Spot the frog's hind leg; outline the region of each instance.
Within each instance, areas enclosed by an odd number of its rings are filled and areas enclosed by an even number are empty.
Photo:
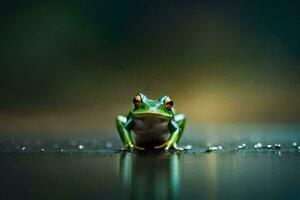
[[[186,116],[183,114],[178,114],[174,116],[174,119],[177,124],[179,128],[179,133],[178,138],[176,142],[177,143],[178,143],[181,137],[185,127],[186,120]]]
[[[183,150],[185,149],[177,146],[179,145],[177,145],[181,137],[184,130],[185,125],[186,121],[186,118],[184,114],[178,114],[174,116],[174,119],[177,124],[179,128],[179,132],[178,137],[176,141],[173,146],[174,149],[179,150]]]
[[[126,129],[127,118],[123,116],[119,115],[116,120],[116,124],[118,131],[118,132],[123,143],[126,149],[127,148],[132,148],[134,146],[133,143],[130,132]]]
[[[153,147],[156,149],[166,148],[165,149],[165,150],[169,150],[169,148],[172,148],[176,150],[184,150],[184,148],[181,148],[177,146],[177,144],[179,141],[182,135],[185,125],[186,118],[185,115],[181,114],[178,114],[174,116],[174,121],[170,121],[172,122],[169,124],[171,129],[171,133],[167,141],[164,143],[158,146]],[[172,130],[173,128],[173,132]]]
[[[179,141],[181,137],[184,130],[186,119],[185,115],[181,114],[178,114],[174,116],[174,121],[171,121],[173,122],[169,124],[173,130],[173,132],[171,132],[171,134],[169,138],[166,142],[161,145],[157,146],[155,146],[155,149],[158,149],[165,148],[165,150],[169,150],[169,148],[172,148],[176,150],[184,150],[184,148],[181,148],[177,146],[177,144]],[[175,125],[174,123],[175,120]]]
[[[116,124],[118,131],[118,132],[125,147],[127,149],[146,150],[142,147],[140,147],[134,144],[131,136],[130,129],[131,126],[133,121],[131,120],[127,120],[127,118],[123,116],[119,115],[116,120]]]

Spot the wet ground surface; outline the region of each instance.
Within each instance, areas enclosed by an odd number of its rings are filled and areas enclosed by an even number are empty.
[[[100,135],[94,134],[59,136],[8,135],[0,137],[0,188],[0,199],[110,199],[114,198],[123,199],[300,199],[300,150],[298,146],[300,142],[300,124],[207,124],[187,129],[181,144],[192,146],[194,148],[180,152],[129,152],[121,151],[121,144],[115,132]]]

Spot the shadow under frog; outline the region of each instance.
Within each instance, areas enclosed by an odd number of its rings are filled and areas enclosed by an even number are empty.
[[[129,199],[178,199],[178,195],[180,191],[180,183],[179,154],[165,154],[161,153],[157,154],[147,153],[147,155],[134,153],[124,152],[120,158],[120,164],[119,173],[122,185],[125,191],[126,197]]]

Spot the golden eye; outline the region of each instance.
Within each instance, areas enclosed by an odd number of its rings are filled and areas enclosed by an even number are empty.
[[[164,104],[166,109],[169,110],[171,110],[172,106],[173,108],[174,103],[170,97],[167,97],[165,100],[165,104]]]
[[[135,106],[139,106],[141,104],[142,100],[141,101],[141,97],[139,94],[137,95],[133,98],[133,102]]]

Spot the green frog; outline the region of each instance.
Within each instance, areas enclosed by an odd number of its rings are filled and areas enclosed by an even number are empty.
[[[134,108],[130,111],[127,117],[119,115],[116,120],[116,125],[120,136],[125,148],[131,150],[160,149],[167,150],[171,149],[180,150],[184,150],[178,147],[178,143],[182,135],[185,126],[186,118],[184,114],[175,114],[174,104],[173,100],[168,96],[163,96],[157,100],[153,100],[148,98],[142,93],[138,93],[133,99]],[[135,134],[132,136],[131,131]]]

